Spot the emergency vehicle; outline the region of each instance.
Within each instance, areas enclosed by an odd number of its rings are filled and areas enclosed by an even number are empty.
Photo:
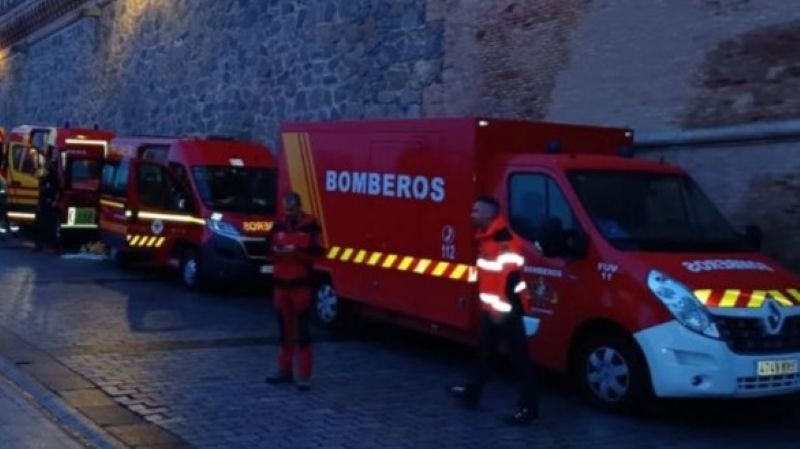
[[[180,268],[185,286],[195,288],[208,281],[269,277],[273,270],[267,256],[266,238],[274,223],[277,182],[277,163],[268,148],[256,144],[215,137],[203,138],[126,137],[114,139],[103,170],[101,208],[101,239],[109,249],[112,260],[119,262],[136,262],[155,267]]]
[[[0,159],[0,174],[6,179],[8,186],[8,219],[23,224],[32,223],[36,217],[35,213],[38,201],[38,179],[44,164],[55,162],[60,188],[58,239],[93,238],[97,232],[97,208],[99,197],[100,168],[113,133],[105,130],[62,127],[31,126],[26,125],[13,128],[8,135]]]
[[[296,190],[322,225],[327,254],[314,264],[318,276],[315,301],[316,316],[324,324],[335,325],[347,311],[376,316],[462,341],[476,343],[479,303],[474,273],[476,257],[470,211],[477,194],[492,194],[501,202],[504,218],[525,243],[524,277],[534,304],[526,313],[531,333],[530,349],[535,362],[556,371],[573,373],[590,402],[613,409],[628,409],[653,397],[752,397],[800,391],[800,279],[759,251],[760,235],[756,226],[737,233],[692,179],[677,166],[632,158],[632,130],[524,121],[458,118],[415,120],[284,124],[282,132],[280,191]]]

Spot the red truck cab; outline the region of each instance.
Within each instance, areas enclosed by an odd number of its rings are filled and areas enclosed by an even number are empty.
[[[557,371],[574,373],[589,400],[611,408],[628,408],[650,397],[749,397],[800,392],[800,279],[759,251],[759,233],[755,227],[742,234],[733,228],[685,171],[675,166],[632,158],[633,132],[624,129],[510,120],[469,118],[285,124],[282,131],[280,190],[297,190],[322,225],[328,254],[314,265],[319,277],[314,304],[319,322],[336,325],[346,311],[357,311],[458,340],[476,342],[479,306],[474,280],[476,253],[469,210],[477,195],[492,194],[501,202],[503,215],[525,244],[524,278],[532,293],[533,306],[526,312],[532,357],[540,364]]]
[[[8,184],[9,218],[22,224],[34,222],[38,199],[38,180],[44,164],[53,163],[57,172],[60,199],[58,205],[59,224],[57,230],[58,240],[90,240],[96,237],[98,226],[97,217],[101,166],[105,157],[109,141],[115,136],[112,131],[64,127],[26,126],[14,127],[8,137],[0,166]]]
[[[126,137],[114,139],[104,168],[101,207],[101,230],[103,242],[108,245],[113,260],[137,260],[152,266],[180,268],[186,287],[194,288],[208,281],[214,281],[268,277],[273,271],[267,256],[266,238],[274,223],[277,182],[276,162],[269,149],[261,145],[218,138],[184,138]]]

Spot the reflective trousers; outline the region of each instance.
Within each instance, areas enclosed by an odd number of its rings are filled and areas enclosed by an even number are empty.
[[[303,380],[310,379],[312,371],[312,352],[310,330],[312,291],[311,287],[304,286],[288,287],[275,287],[275,304],[278,314],[281,346],[278,355],[278,362],[279,370],[283,373],[292,373],[295,348],[296,344],[298,355],[298,377]]]

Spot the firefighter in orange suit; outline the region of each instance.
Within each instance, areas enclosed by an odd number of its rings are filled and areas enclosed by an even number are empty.
[[[295,380],[297,387],[302,390],[310,390],[310,380],[312,369],[312,351],[310,333],[310,325],[312,309],[312,264],[313,258],[325,253],[320,241],[320,228],[315,217],[302,212],[300,196],[294,192],[288,192],[283,198],[284,217],[276,223],[271,234],[270,245],[274,260],[274,300],[278,316],[281,344],[278,356],[278,368],[276,373],[267,377],[266,381],[272,384],[287,383]],[[298,349],[298,375],[296,381],[293,374],[293,362],[296,342]]]
[[[527,287],[522,279],[522,271],[524,264],[521,241],[510,229],[501,216],[498,202],[493,197],[480,197],[475,201],[472,211],[473,222],[479,229],[477,236],[478,250],[477,271],[479,296],[481,303],[481,330],[478,362],[471,380],[466,385],[451,387],[450,392],[463,406],[474,407],[478,405],[481,393],[492,367],[491,363],[501,337],[505,342],[509,353],[516,363],[520,378],[520,394],[517,412],[504,418],[507,423],[520,425],[528,423],[538,418],[538,390],[534,376],[534,369],[529,355],[523,320],[524,311],[527,307]]]

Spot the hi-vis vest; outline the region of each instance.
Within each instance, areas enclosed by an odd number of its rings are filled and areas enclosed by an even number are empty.
[[[527,287],[521,275],[524,264],[524,258],[522,254],[522,241],[512,233],[502,218],[497,217],[484,232],[477,234],[478,247],[477,271],[479,296],[484,310],[495,315],[508,313],[512,311],[512,299],[516,299],[521,308],[520,294],[526,291]]]

